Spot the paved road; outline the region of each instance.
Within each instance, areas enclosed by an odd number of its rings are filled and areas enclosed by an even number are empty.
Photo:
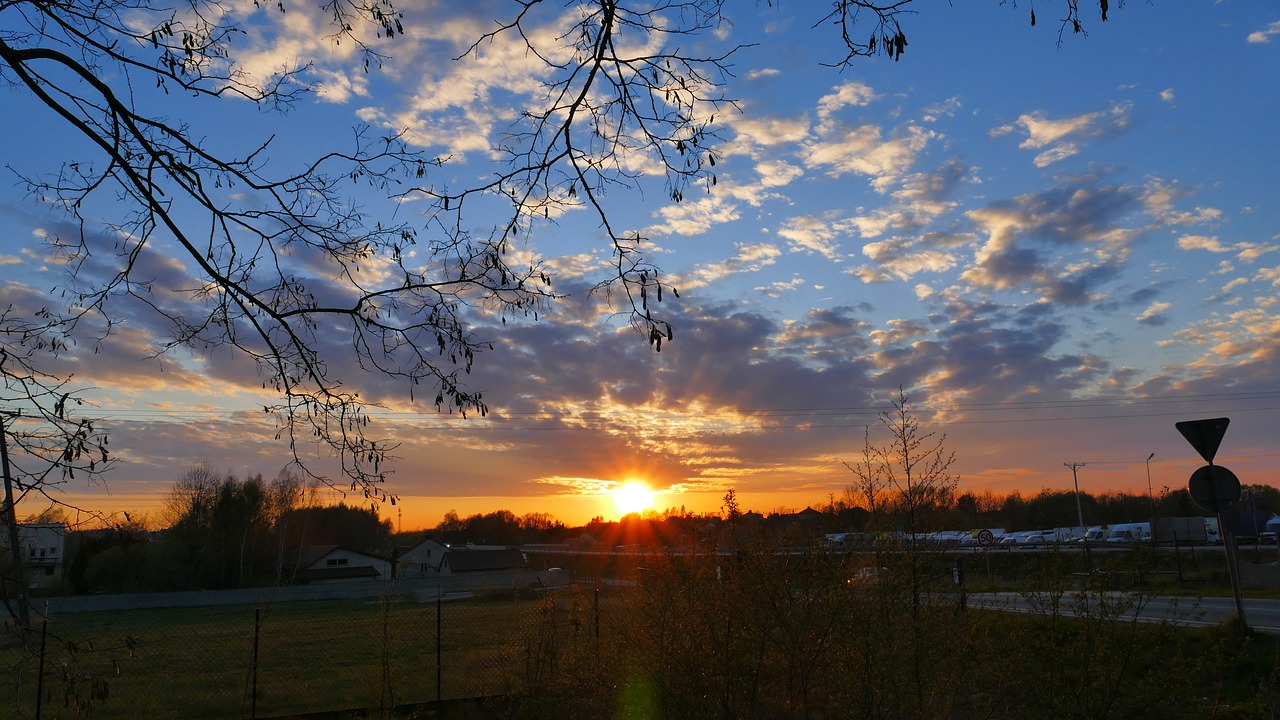
[[[1148,597],[1140,607],[1125,595],[1113,594],[1106,597],[1106,602],[1143,622],[1167,621],[1181,625],[1198,627],[1220,624],[1237,616],[1237,609],[1233,597]],[[1045,613],[1048,597],[1027,596],[1017,593],[972,593],[967,596],[968,606],[1028,613]],[[1280,634],[1280,599],[1243,599],[1246,622],[1255,630]],[[1073,614],[1074,598],[1064,596],[1060,602],[1062,614]]]

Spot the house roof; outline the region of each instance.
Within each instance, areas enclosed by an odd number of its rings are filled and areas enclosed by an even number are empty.
[[[461,549],[451,550],[445,554],[443,562],[448,564],[449,568],[454,572],[463,572],[493,570],[524,569],[528,567],[528,561],[524,553],[517,549],[507,548],[489,550]]]
[[[345,546],[333,544],[313,545],[304,547],[299,556],[299,564],[304,567],[309,566],[323,559],[327,556],[338,550],[372,560],[387,563],[386,559],[366,552],[362,552]]]
[[[340,547],[337,545],[328,544],[326,545],[313,545],[304,547],[299,554],[299,564],[304,567],[313,564]]]

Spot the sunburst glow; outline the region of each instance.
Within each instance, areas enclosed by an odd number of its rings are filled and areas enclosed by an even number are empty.
[[[613,497],[619,512],[624,515],[632,513],[638,513],[651,508],[655,494],[645,483],[638,481],[629,481],[620,485],[613,490]]]

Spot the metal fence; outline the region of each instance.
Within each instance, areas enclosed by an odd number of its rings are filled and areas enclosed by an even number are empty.
[[[424,597],[411,593],[385,592],[376,597],[279,601],[253,604],[107,610],[38,616],[36,629],[22,637],[11,627],[0,643],[0,661],[11,679],[0,715],[22,718],[265,718],[348,711],[384,711],[463,698],[482,698],[516,693],[545,680],[550,648],[559,656],[566,650],[590,648],[598,641],[610,602],[602,603],[600,587],[577,586],[538,592],[525,587]]]

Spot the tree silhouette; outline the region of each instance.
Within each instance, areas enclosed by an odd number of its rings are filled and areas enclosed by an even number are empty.
[[[232,145],[212,139],[203,108],[238,100],[266,111],[286,111],[313,92],[303,63],[260,77],[243,67],[240,38],[260,31],[264,13],[285,13],[286,2],[232,8],[211,0],[88,0],[77,2],[14,0],[0,4],[0,83],[48,111],[35,121],[59,123],[90,151],[52,171],[21,175],[33,200],[66,212],[74,228],[46,238],[67,273],[58,296],[32,318],[13,311],[0,316],[5,393],[0,402],[40,421],[30,453],[54,458],[53,474],[102,471],[106,445],[95,424],[67,414],[71,378],[54,370],[57,357],[98,348],[126,316],[160,320],[168,330],[156,355],[231,349],[253,362],[273,400],[264,403],[302,471],[316,474],[301,447],[316,442],[333,450],[351,491],[385,499],[386,462],[396,445],[370,428],[371,401],[337,368],[354,366],[399,382],[411,400],[424,391],[438,410],[485,414],[485,399],[462,380],[493,340],[476,335],[472,312],[535,317],[556,299],[549,270],[521,244],[566,210],[583,207],[595,215],[613,261],[594,289],[618,301],[654,351],[674,338],[674,327],[655,305],[675,291],[641,249],[649,238],[616,222],[617,209],[645,172],[664,174],[668,197],[679,203],[692,186],[716,186],[717,116],[737,109],[723,88],[742,46],[715,34],[726,25],[725,0],[665,0],[655,3],[584,0],[566,14],[560,4],[522,0],[463,54],[465,58],[498,41],[519,43],[546,67],[545,94],[522,108],[496,150],[502,157],[500,172],[466,187],[449,187],[437,174],[446,161],[410,146],[404,134],[357,127],[344,147],[321,147],[310,159],[284,169],[269,161],[288,125],[238,128]],[[881,52],[900,59],[907,45],[903,22],[913,1],[836,0],[815,24],[838,29],[845,53],[833,66]],[[321,3],[331,42],[353,48],[366,71],[389,61],[385,43],[412,30],[390,0],[333,0]],[[14,478],[21,496],[54,476],[33,468]],[[389,201],[385,207],[365,208],[352,198],[356,185]],[[1067,0],[1065,26],[1080,29],[1078,2]],[[535,22],[561,21],[558,34],[526,32]],[[396,215],[396,207],[414,199],[421,216]],[[686,51],[692,37],[713,42],[711,50]]]

